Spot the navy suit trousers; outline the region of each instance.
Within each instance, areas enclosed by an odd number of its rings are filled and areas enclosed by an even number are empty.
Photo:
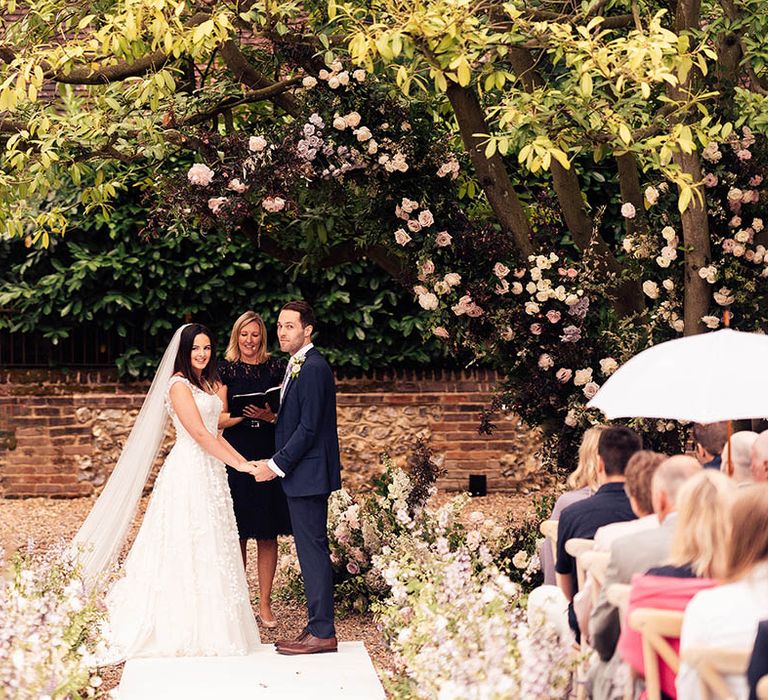
[[[308,629],[313,636],[326,639],[335,636],[333,588],[333,575],[327,536],[328,494],[314,496],[292,497],[287,498],[297,553],[304,583],[309,618]]]

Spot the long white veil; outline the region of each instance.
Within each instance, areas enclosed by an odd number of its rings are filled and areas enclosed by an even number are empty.
[[[143,404],[118,460],[107,482],[89,514],[72,541],[72,551],[81,564],[83,577],[89,586],[95,585],[121,550],[151,469],[162,443],[168,420],[165,399],[179,346],[181,333],[186,324],[176,331],[164,354]]]

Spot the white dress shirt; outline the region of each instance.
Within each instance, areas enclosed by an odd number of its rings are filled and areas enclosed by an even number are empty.
[[[289,360],[284,379],[281,388],[281,402],[284,395],[291,380],[291,371],[298,361],[305,356],[308,351],[314,347],[313,343],[310,342],[298,350]],[[284,471],[270,458],[268,462],[269,468],[281,478],[285,477]]]

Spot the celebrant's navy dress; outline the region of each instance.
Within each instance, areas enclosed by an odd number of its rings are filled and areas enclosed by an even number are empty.
[[[269,540],[292,532],[286,499],[279,479],[259,483],[249,474],[238,471],[228,466],[227,472],[240,539]],[[270,356],[263,364],[251,364],[238,361],[221,363],[219,367],[220,378],[227,388],[227,400],[231,405],[232,395],[260,392],[282,384],[287,361]],[[239,423],[223,431],[224,438],[241,454],[248,460],[269,459],[275,452],[275,429],[273,424],[246,418]]]

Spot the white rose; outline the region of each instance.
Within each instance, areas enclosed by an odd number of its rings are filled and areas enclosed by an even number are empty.
[[[526,291],[530,294],[532,294],[536,292],[537,288],[535,283],[533,282],[528,282],[525,287]]]
[[[338,81],[341,85],[345,86],[349,84],[350,78],[348,71],[343,71],[338,73],[337,77]]]
[[[669,246],[665,246],[661,252],[661,256],[671,261],[677,259],[677,251],[675,247]]]
[[[674,282],[670,279],[665,279],[662,283],[662,285],[668,292],[673,290],[674,288]]]
[[[307,76],[303,78],[302,83],[303,87],[310,89],[314,88],[317,84],[317,79],[312,76]]]
[[[613,374],[619,366],[617,361],[611,357],[602,359],[599,361],[601,372],[604,376],[609,376]]]
[[[736,241],[743,244],[748,242],[750,237],[749,233],[745,230],[741,229],[736,233],[734,237]]]
[[[251,152],[261,152],[268,146],[266,139],[262,136],[253,136],[249,138],[249,142],[248,147]]]
[[[342,131],[347,128],[347,123],[343,116],[336,116],[333,120],[332,124],[335,129]]]
[[[527,302],[525,305],[525,310],[526,314],[531,315],[538,313],[540,309],[539,305],[534,302]]]
[[[576,370],[574,378],[574,384],[577,386],[583,386],[587,384],[592,381],[593,372],[592,368],[583,368],[585,369]]]
[[[643,281],[642,288],[643,292],[651,299],[658,299],[659,295],[659,288],[656,282],[649,280]]]
[[[656,263],[662,268],[668,268],[670,265],[670,259],[666,257],[662,256],[658,256],[656,259]]]
[[[361,118],[360,113],[354,111],[344,116],[345,123],[348,127],[352,128],[356,128],[360,124]]]
[[[458,286],[461,282],[461,275],[457,273],[445,273],[443,280],[447,283],[452,287]]]
[[[358,69],[354,71],[353,70],[352,77],[358,82],[363,82],[366,78],[366,72],[362,69]]]
[[[418,297],[418,302],[423,309],[427,310],[435,310],[438,306],[438,299],[436,295],[432,293],[426,293],[428,294],[423,294]]]
[[[520,295],[523,291],[523,287],[521,283],[516,281],[511,286],[511,292],[516,295]]]
[[[542,272],[540,268],[535,267],[531,269],[530,274],[531,278],[534,282],[538,282],[541,278],[542,276]]]
[[[648,186],[645,191],[644,194],[646,201],[651,205],[655,205],[657,202],[659,197],[659,193],[657,189],[652,186]]]
[[[325,69],[321,69],[318,74],[319,78],[327,81],[331,76],[329,72]]]
[[[676,233],[674,229],[670,226],[665,226],[661,232],[663,238],[667,241],[672,241],[676,237]]]
[[[701,321],[710,329],[715,329],[719,327],[720,320],[717,316],[708,315],[701,317]]]
[[[330,76],[328,80],[328,86],[332,89],[337,89],[341,84],[337,76]]]
[[[759,232],[763,230],[764,226],[763,220],[760,218],[754,218],[751,225],[754,231]]]
[[[621,210],[621,214],[626,218],[631,219],[635,218],[636,214],[636,209],[632,203],[627,202],[622,205]]]
[[[187,174],[187,177],[191,184],[201,186],[208,186],[210,183],[214,175],[214,171],[204,164],[198,163],[191,166]]]
[[[554,361],[550,355],[546,353],[540,355],[538,362],[538,367],[543,370],[547,370],[551,369],[554,365]]]
[[[672,322],[671,326],[676,332],[681,333],[684,331],[684,321],[681,319],[677,319]]]
[[[372,134],[368,127],[363,126],[355,130],[354,133],[358,141],[358,142],[362,143],[371,139],[372,138]]]

